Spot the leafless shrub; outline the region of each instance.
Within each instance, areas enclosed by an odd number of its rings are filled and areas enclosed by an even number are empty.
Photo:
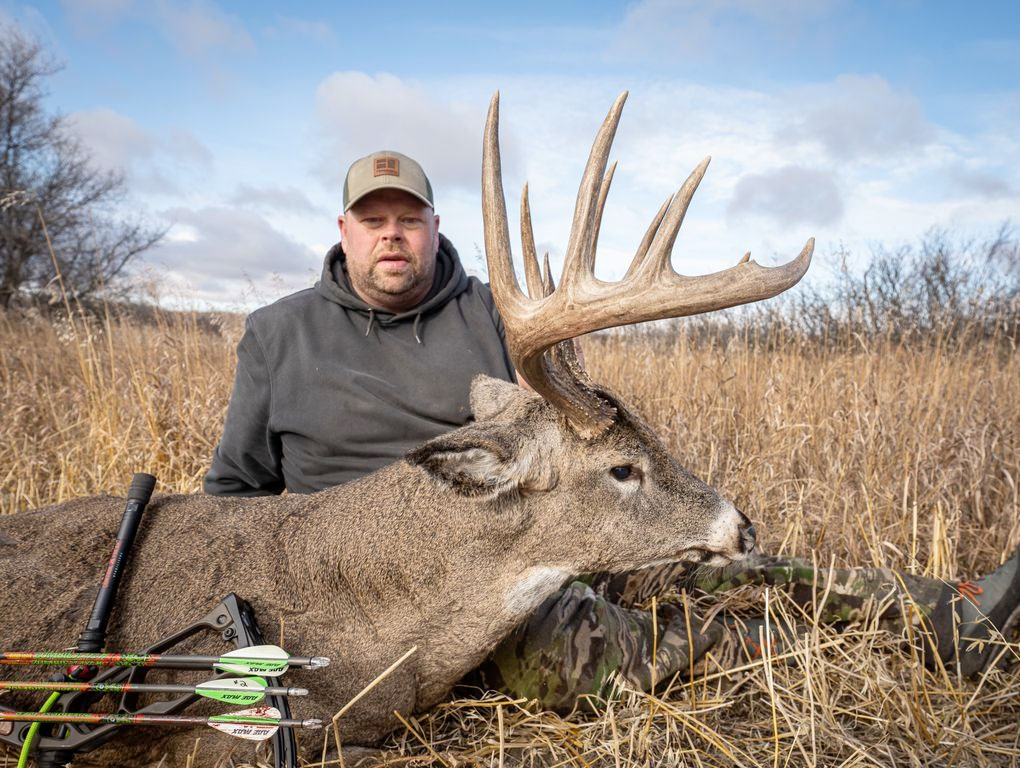
[[[0,23],[0,306],[7,307],[20,293],[43,293],[60,272],[60,290],[77,297],[92,295],[111,288],[112,282],[133,258],[159,241],[165,232],[137,220],[129,222],[117,208],[126,192],[122,174],[100,170],[80,143],[68,129],[63,115],[46,113],[43,104],[45,80],[60,69],[38,43],[13,25]]]

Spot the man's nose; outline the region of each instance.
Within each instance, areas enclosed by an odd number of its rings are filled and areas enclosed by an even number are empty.
[[[398,220],[394,219],[385,222],[382,233],[383,238],[390,241],[401,240],[403,236],[401,226]]]

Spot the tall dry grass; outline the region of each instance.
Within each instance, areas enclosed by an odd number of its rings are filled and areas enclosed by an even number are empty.
[[[133,471],[149,471],[157,475],[162,491],[200,491],[202,474],[219,437],[233,376],[234,350],[244,319],[237,316],[158,311],[147,315],[145,322],[104,313],[98,315],[75,311],[50,314],[31,310],[0,314],[0,394],[3,403],[0,424],[0,514],[100,492],[123,493]]]
[[[764,550],[814,558],[821,564],[883,566],[949,580],[992,569],[1020,540],[1020,360],[1009,339],[992,332],[961,339],[956,333],[924,343],[857,331],[820,341],[779,322],[774,331],[719,334],[679,330],[605,335],[585,340],[589,371],[636,406],[686,466],[728,495],[756,521]],[[630,691],[564,719],[506,699],[453,702],[411,722],[389,742],[389,763],[616,765],[1016,766],[1020,763],[1020,671],[993,671],[977,684],[960,679],[952,668],[930,672],[871,620],[839,631],[816,624],[781,657],[749,662],[721,649],[690,679],[668,680],[656,696]],[[123,493],[132,471],[157,474],[161,490],[196,491],[217,439],[230,390],[240,318],[158,312],[146,323],[103,316],[90,320],[73,313],[56,321],[31,313],[0,315],[0,511],[6,513],[95,492]],[[780,592],[752,588],[724,598],[730,606],[796,618],[796,608]]]

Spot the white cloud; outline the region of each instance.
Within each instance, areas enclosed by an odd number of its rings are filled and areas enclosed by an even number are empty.
[[[961,162],[953,164],[946,169],[946,174],[954,190],[958,192],[969,192],[981,198],[994,199],[1005,197],[1012,197],[1017,195],[1017,189],[999,174],[979,168],[971,167]]]
[[[314,204],[302,190],[292,186],[284,186],[272,185],[257,187],[241,182],[237,187],[230,199],[231,203],[238,206],[249,206],[270,211],[284,211],[317,215],[329,215],[322,207]]]
[[[110,17],[118,15],[128,9],[132,5],[132,0],[62,0],[61,4],[71,14],[82,19],[98,16],[105,16]]]
[[[69,28],[73,30],[78,36],[94,36],[99,32],[104,31],[127,12],[131,4],[131,0],[61,0],[60,4],[65,12]]]
[[[208,0],[191,0],[185,4],[176,4],[163,0],[154,5],[158,22],[167,37],[179,50],[189,55],[201,55],[213,52],[247,52],[254,49],[254,44],[240,18],[226,13]]]
[[[178,221],[173,224],[167,232],[166,236],[166,242],[197,242],[201,239],[199,231],[192,225],[183,223]]]
[[[715,158],[680,232],[673,262],[683,274],[700,274],[731,266],[746,249],[766,265],[793,257],[808,236],[817,236],[820,256],[841,244],[863,254],[871,242],[909,242],[935,224],[975,234],[1007,217],[1017,198],[994,195],[1011,192],[1019,142],[1001,130],[1010,120],[997,120],[994,137],[965,137],[924,121],[899,120],[891,138],[873,130],[846,146],[832,127],[832,111],[857,104],[856,128],[873,126],[881,111],[911,115],[911,98],[878,79],[854,77],[799,88],[749,89],[698,86],[666,80],[638,85],[628,101],[612,156],[620,164],[603,220],[597,275],[618,280],[656,209],[706,154]],[[479,190],[482,128],[492,82],[471,76],[421,84],[391,76],[336,72],[319,85],[314,122],[318,177],[338,192],[347,164],[357,157],[386,146],[419,158],[433,179],[444,232],[454,240],[468,269],[479,267],[476,254],[482,243]],[[325,216],[300,175],[259,175],[246,183],[239,177],[219,179],[223,207],[207,196],[179,222],[155,257],[173,256],[164,271],[179,283],[190,277],[190,294],[212,300],[218,293],[249,305],[313,284],[324,249],[305,245],[329,239],[332,210]],[[551,251],[554,272],[559,270],[570,227],[577,187],[595,132],[619,89],[615,78],[501,78],[501,130],[507,202],[514,252],[520,256],[517,214],[521,182],[529,180],[538,248]],[[144,158],[151,144],[127,127],[107,131],[112,148]],[[219,171],[244,165],[217,149]],[[167,137],[150,136],[157,157],[171,140]]]
[[[155,153],[156,141],[137,121],[105,108],[75,113],[71,117],[77,134],[89,149],[97,162],[104,167],[124,171],[137,159],[150,157]]]
[[[74,12],[91,13],[112,13],[122,11],[131,5],[132,0],[62,0],[62,5],[69,10]]]
[[[304,274],[310,266],[318,266],[322,257],[276,229],[261,216],[249,210],[224,206],[213,206],[197,209],[179,207],[166,210],[163,215],[173,222],[173,229],[183,224],[188,237],[172,238],[172,244],[159,248],[159,260],[172,268],[190,270],[220,278],[236,277],[243,273],[261,275],[269,273],[292,274]]]
[[[291,16],[279,15],[276,19],[274,24],[266,28],[265,33],[270,39],[293,38],[318,42],[331,42],[335,40],[335,34],[330,24],[322,20],[309,20]]]
[[[174,128],[161,144],[169,154],[177,158],[182,162],[206,169],[212,168],[214,161],[213,153],[192,133],[180,128]]]
[[[313,284],[321,268],[321,255],[276,229],[259,215],[248,210],[222,206],[212,206],[198,209],[178,207],[166,210],[164,214],[172,223],[168,236],[158,248],[146,254],[142,260],[158,270],[166,291],[178,301],[187,300],[211,302],[223,307],[251,307]]]
[[[803,38],[805,26],[826,16],[839,4],[838,0],[773,0],[767,3],[756,0],[641,0],[630,5],[613,35],[609,56],[626,59],[630,63],[641,61],[665,62],[697,66],[709,61],[723,61],[730,65],[739,61],[767,55],[767,51]]]
[[[424,87],[384,73],[373,76],[360,72],[337,72],[325,79],[318,88],[316,96],[316,120],[323,145],[317,175],[334,189],[339,187],[351,162],[360,157],[381,149],[400,151],[421,163],[435,188],[454,187],[478,188],[480,181],[482,128],[486,114],[475,105],[470,106],[436,98]]]
[[[910,93],[892,88],[885,80],[877,76],[842,75],[830,84],[799,89],[792,97],[803,104],[803,113],[779,130],[779,139],[792,142],[819,142],[834,159],[847,160],[894,156],[916,151],[935,138],[935,129],[924,118],[920,103]]]
[[[737,184],[727,211],[731,216],[738,217],[744,214],[769,216],[782,225],[799,224],[830,226],[839,223],[844,211],[844,203],[837,183],[831,172],[792,165],[788,165],[763,173],[751,173],[742,177]]]
[[[69,116],[74,132],[101,168],[123,173],[133,191],[160,194],[178,194],[181,174],[189,172],[205,173],[210,170],[213,162],[212,155],[192,134],[181,129],[173,129],[166,138],[155,135],[144,129],[136,120],[106,108],[76,113]]]

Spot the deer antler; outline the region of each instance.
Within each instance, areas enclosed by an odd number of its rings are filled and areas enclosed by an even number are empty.
[[[627,93],[620,94],[597,133],[580,185],[560,285],[551,292],[551,280],[543,281],[538,265],[525,184],[521,206],[522,241],[529,298],[521,292],[512,264],[507,217],[502,185],[498,139],[498,91],[490,103],[484,138],[482,184],[484,236],[492,293],[504,322],[508,346],[514,364],[534,390],[564,414],[577,434],[587,439],[602,434],[614,421],[615,410],[594,388],[587,374],[561,342],[597,330],[651,320],[698,314],[773,297],[797,283],[809,266],[815,240],[809,239],[797,258],[779,267],[764,268],[745,255],[735,267],[694,278],[677,274],[670,264],[671,251],[690,201],[708,166],[710,157],[701,162],[676,194],[668,198],[651,223],[623,280],[609,284],[594,277],[594,261],[602,212],[615,165],[606,173],[607,159]]]

